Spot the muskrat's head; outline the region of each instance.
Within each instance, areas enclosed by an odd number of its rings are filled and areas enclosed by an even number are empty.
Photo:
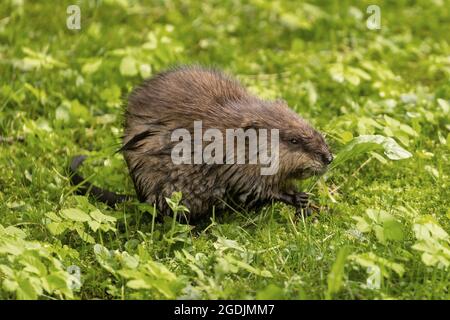
[[[280,173],[290,178],[304,179],[314,175],[321,175],[326,171],[328,166],[333,161],[333,156],[328,145],[321,133],[314,129],[310,124],[288,108],[286,104],[282,101],[276,101],[273,107],[274,111],[273,116],[276,120],[279,131],[279,167]]]

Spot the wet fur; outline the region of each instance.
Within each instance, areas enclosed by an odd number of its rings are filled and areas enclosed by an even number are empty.
[[[130,94],[125,116],[123,144],[122,151],[128,166],[139,200],[153,204],[164,214],[171,214],[165,199],[175,191],[181,191],[183,195],[183,202],[190,210],[189,216],[191,220],[210,215],[213,209],[217,212],[226,208],[228,204],[253,209],[275,201],[280,201],[297,206],[303,206],[306,202],[304,193],[298,192],[293,187],[293,179],[300,179],[323,172],[331,158],[331,153],[321,134],[289,108],[283,100],[271,101],[263,100],[251,94],[235,80],[219,71],[197,67],[181,67],[159,74],[145,82]],[[225,135],[225,129],[230,128],[280,129],[280,164],[278,172],[274,175],[264,176],[260,174],[260,166],[248,164],[240,165],[226,164],[208,165],[204,164],[180,165],[172,164],[171,151],[176,142],[169,142],[173,129],[186,128],[193,133],[193,122],[202,119],[204,131],[210,128],[217,128]]]

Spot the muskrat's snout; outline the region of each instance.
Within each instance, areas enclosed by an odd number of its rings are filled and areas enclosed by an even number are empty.
[[[329,151],[327,152],[322,154],[321,157],[322,162],[326,165],[332,164],[331,163],[333,160],[333,156],[331,152]]]
[[[331,164],[334,158],[329,146],[328,145],[323,137],[321,135],[322,139],[322,143],[321,147],[318,148],[319,150],[316,155],[316,159],[320,162],[322,166],[322,170],[326,170],[329,164],[330,165]]]
[[[320,150],[319,155],[319,157],[324,166],[325,167],[331,164],[334,158],[330,148],[328,144],[325,140],[324,136],[321,134],[319,134],[322,145],[319,149]]]

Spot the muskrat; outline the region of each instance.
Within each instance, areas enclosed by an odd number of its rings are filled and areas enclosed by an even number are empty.
[[[160,73],[145,81],[130,94],[125,114],[123,143],[121,148],[132,178],[139,201],[155,205],[162,214],[170,215],[170,209],[165,199],[176,191],[181,191],[183,198],[182,203],[190,210],[186,217],[191,221],[225,209],[229,206],[237,206],[250,210],[278,201],[291,205],[298,209],[307,207],[309,194],[295,190],[294,181],[323,173],[334,158],[322,135],[290,108],[284,100],[267,101],[251,94],[236,80],[217,70],[196,66],[182,66]],[[261,164],[193,163],[176,164],[173,160],[173,149],[178,142],[171,138],[175,130],[180,129],[190,133],[194,132],[194,121],[201,121],[203,130],[214,129],[224,132],[230,128],[279,130],[279,162],[278,169],[274,174],[261,175]],[[126,196],[103,190],[85,182],[79,190],[82,194],[88,192],[110,205],[126,200]],[[85,156],[74,157],[71,167],[73,183],[80,184],[84,179],[75,172]],[[246,141],[245,150],[249,148],[249,141]],[[249,161],[249,155],[244,158]]]

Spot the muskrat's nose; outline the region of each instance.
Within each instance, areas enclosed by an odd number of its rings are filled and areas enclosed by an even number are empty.
[[[322,155],[322,160],[324,164],[329,165],[333,160],[333,155],[331,153],[327,153],[327,154]]]

